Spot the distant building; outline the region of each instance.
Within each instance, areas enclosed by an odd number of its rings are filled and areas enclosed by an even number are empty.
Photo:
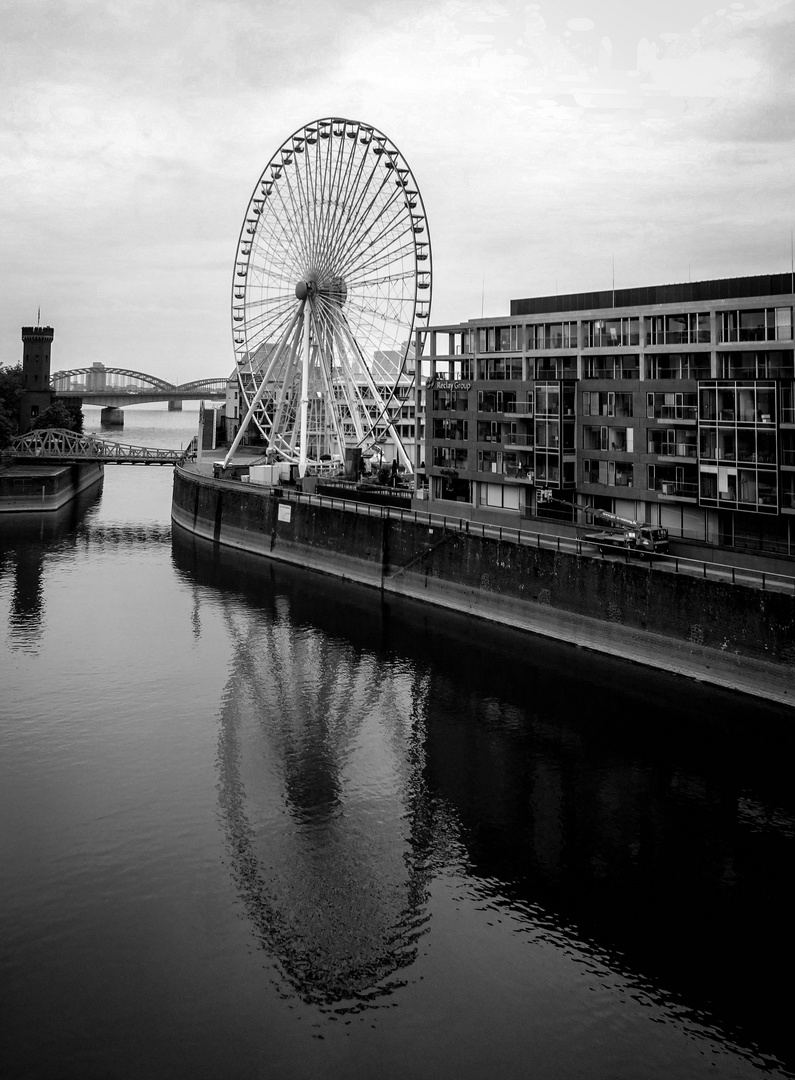
[[[22,327],[23,355],[23,389],[20,403],[19,428],[20,434],[30,430],[35,419],[51,405],[54,397],[50,384],[51,356],[51,348],[54,335],[53,327]]]
[[[667,528],[672,536],[717,546],[795,556],[795,382],[792,275],[782,274],[513,300],[510,315],[421,330],[423,387],[426,393],[425,468],[431,501],[451,502],[474,518],[517,523],[519,518],[543,516],[582,522],[586,505]],[[537,497],[552,489],[553,505]]]

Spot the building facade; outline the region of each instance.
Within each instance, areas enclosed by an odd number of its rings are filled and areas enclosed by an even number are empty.
[[[510,316],[428,328],[417,333],[423,378],[416,394],[425,393],[425,441],[417,460],[420,482],[427,478],[429,500],[456,503],[459,510],[484,519],[514,521],[523,517],[549,517],[583,523],[585,505],[667,528],[672,537],[725,547],[795,557],[795,374],[793,330],[793,275],[780,274],[511,301]]]

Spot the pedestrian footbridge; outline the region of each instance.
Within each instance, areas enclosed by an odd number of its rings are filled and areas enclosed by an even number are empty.
[[[121,443],[115,440],[107,440],[62,429],[42,429],[30,432],[13,440],[7,451],[14,459],[24,461],[59,462],[94,461],[109,464],[176,465],[195,455],[195,440],[185,449],[175,450],[154,448]]]

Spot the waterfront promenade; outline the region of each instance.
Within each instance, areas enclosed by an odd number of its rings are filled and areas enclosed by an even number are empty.
[[[366,584],[381,590],[576,645],[584,648],[787,705],[795,706],[795,656],[786,636],[792,624],[795,588],[792,579],[719,565],[671,559],[645,563],[601,556],[577,539],[479,525],[417,509],[403,510],[302,493],[290,487],[271,489],[234,480],[214,479],[206,463],[188,464],[175,475],[174,523],[215,542]],[[690,607],[690,622],[684,614],[677,628],[671,623],[671,606]],[[778,637],[764,638],[775,620]],[[296,513],[274,510],[274,505],[296,508]],[[458,573],[466,564],[472,573]]]

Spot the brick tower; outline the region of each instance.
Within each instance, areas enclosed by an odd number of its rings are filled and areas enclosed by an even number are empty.
[[[35,326],[37,327],[22,327],[23,355],[23,389],[20,402],[19,430],[22,435],[29,430],[37,416],[51,405],[54,396],[50,386],[51,349],[54,331],[51,327]]]

